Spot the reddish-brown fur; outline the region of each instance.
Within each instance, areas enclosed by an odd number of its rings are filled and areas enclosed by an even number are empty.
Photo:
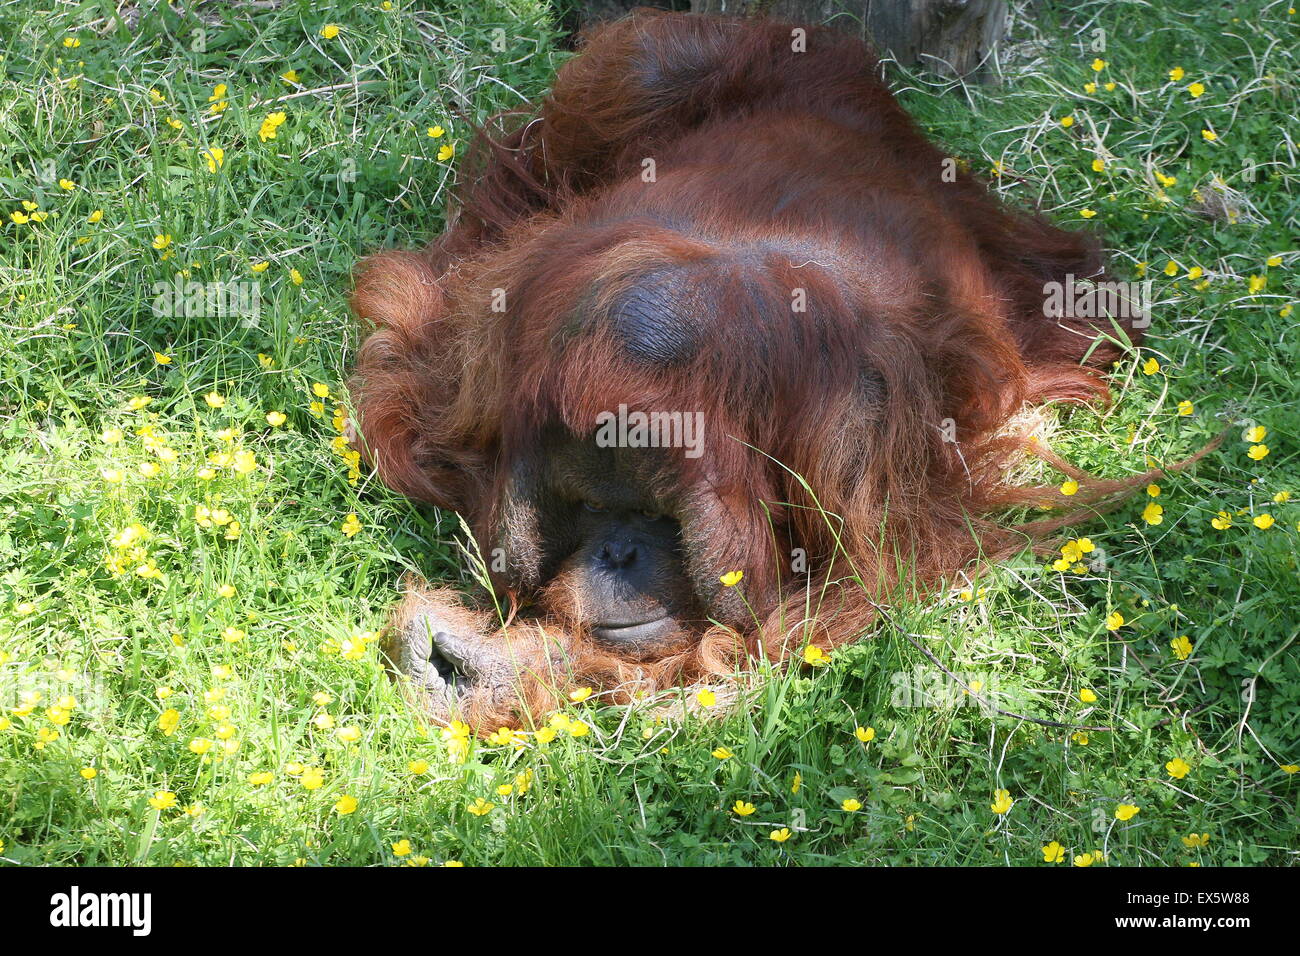
[[[701,566],[746,572],[741,589],[761,626],[709,629],[687,648],[657,661],[628,662],[586,640],[559,583],[541,596],[545,614],[503,635],[480,619],[484,640],[510,640],[526,658],[519,704],[471,703],[475,724],[492,727],[550,707],[567,682],[660,687],[731,671],[749,655],[781,657],[810,640],[828,649],[864,634],[876,602],[918,593],[972,562],[1002,558],[1064,525],[1075,514],[1012,529],[987,516],[1010,505],[1093,505],[1147,480],[1091,481],[1071,500],[1052,487],[1012,488],[1003,479],[1009,461],[1033,445],[1004,432],[1010,417],[1028,404],[1093,401],[1107,394],[1098,372],[1118,355],[1111,322],[1044,318],[1043,282],[1101,276],[1095,242],[999,203],[968,174],[944,182],[945,156],[928,142],[876,77],[876,66],[858,41],[829,31],[809,29],[806,53],[792,52],[790,24],[641,13],[590,33],[580,55],[565,65],[536,119],[523,120],[498,143],[480,136],[468,162],[457,223],[423,252],[386,251],[358,268],[354,309],[373,328],[361,351],[355,391],[367,455],[387,485],[418,499],[465,513],[481,543],[491,540],[506,468],[549,421],[588,435],[599,412],[618,408],[702,410],[711,436],[704,457],[674,459],[682,488],[692,489]],[[611,301],[634,280],[665,266],[692,277],[708,304],[706,344],[678,366],[648,366],[631,360],[603,322]],[[792,592],[784,548],[804,547],[815,574]],[[808,312],[791,315],[790,289],[806,289]],[[876,398],[863,397],[863,367],[878,375]],[[641,179],[646,157],[655,160],[656,182]],[[506,290],[506,311],[491,311],[496,289]],[[943,440],[943,420],[955,422],[957,442]],[[425,594],[407,605],[451,600]],[[545,634],[562,653],[540,651]]]

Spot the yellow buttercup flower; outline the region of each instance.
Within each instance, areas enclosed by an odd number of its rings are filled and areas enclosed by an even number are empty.
[[[826,666],[830,661],[830,657],[823,649],[815,645],[807,645],[802,652],[802,658],[805,663],[815,667]]]
[[[1121,804],[1116,807],[1115,814],[1115,818],[1122,822],[1130,820],[1139,812],[1141,808],[1137,806],[1128,804]]]
[[[1044,862],[1051,863],[1058,863],[1063,861],[1065,857],[1065,850],[1058,841],[1053,841],[1040,849],[1043,854]]]
[[[175,731],[179,725],[181,714],[176,710],[168,707],[158,718],[157,725],[164,735],[170,737]]]
[[[756,808],[754,804],[746,802],[742,800],[737,800],[731,808],[733,812],[739,816],[743,817],[751,815],[756,812]]]
[[[259,139],[263,142],[277,137],[278,133],[278,128],[286,121],[286,113],[282,111],[277,111],[269,114],[263,121],[259,129]]]
[[[1194,647],[1187,636],[1183,635],[1171,641],[1170,645],[1174,653],[1178,660],[1186,660],[1191,654]]]
[[[1187,776],[1191,769],[1190,765],[1180,757],[1172,760],[1166,763],[1165,768],[1171,777],[1178,779],[1182,779]]]
[[[779,844],[788,841],[792,834],[790,828],[784,827],[779,829],[773,830],[769,833],[769,839]]]
[[[215,174],[220,167],[224,164],[224,157],[225,153],[222,148],[214,147],[210,147],[209,149],[201,151],[201,157],[205,159],[210,172]]]
[[[314,767],[304,768],[298,776],[301,785],[306,789],[312,791],[320,788],[324,782],[324,772],[320,768]]]

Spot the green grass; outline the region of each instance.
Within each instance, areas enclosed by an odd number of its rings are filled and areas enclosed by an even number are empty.
[[[549,9],[530,0],[474,1],[465,9],[408,4],[125,5],[0,6],[0,213],[0,860],[23,864],[394,864],[419,858],[475,864],[864,863],[1044,865],[1043,845],[1060,842],[1066,859],[1101,849],[1108,865],[1283,864],[1296,861],[1300,749],[1298,319],[1297,20],[1282,3],[1232,3],[1187,14],[1175,2],[1063,4],[1017,22],[999,83],[962,89],[922,75],[902,78],[904,102],[951,151],[1019,202],[1040,202],[1059,222],[1103,229],[1118,277],[1133,278],[1143,262],[1160,298],[1149,343],[1117,368],[1115,405],[1045,421],[1044,437],[1093,472],[1117,477],[1185,454],[1228,425],[1229,441],[1193,472],[1161,482],[1162,523],[1141,520],[1147,497],[1075,531],[1097,544],[1093,569],[1062,575],[1027,553],[978,582],[979,592],[892,610],[890,624],[817,671],[779,674],[747,685],[754,702],[720,719],[671,720],[650,706],[629,712],[590,701],[572,707],[591,732],[519,747],[476,742],[461,761],[438,729],[424,730],[385,677],[373,643],[342,644],[381,627],[405,572],[462,581],[456,516],[423,512],[349,469],[331,423],[357,341],[344,304],[350,266],[364,251],[435,235],[457,159],[438,161],[440,144],[464,146],[469,122],[542,93],[562,57]],[[190,281],[260,281],[262,310],[257,319],[157,315],[155,286],[182,270]],[[918,647],[1004,710],[1057,723],[1114,728],[1079,732],[985,712]],[[241,533],[197,524],[196,508],[228,511]],[[1252,461],[1241,433],[1265,425],[1268,457]],[[211,454],[253,453],[202,478]],[[1196,212],[1213,195],[1228,195],[1233,214]],[[41,222],[14,223],[26,200],[48,215]],[[287,115],[273,140],[257,132],[275,110]],[[322,786],[309,791],[295,765],[321,770]],[[215,85],[227,84],[224,112],[208,112]],[[991,812],[999,788],[1015,801],[1006,815]],[[496,793],[531,770],[527,793]],[[1105,29],[1106,52],[1088,50],[1094,27]],[[149,805],[159,790],[176,794],[175,808]],[[158,727],[167,708],[180,716],[170,736]],[[481,796],[497,806],[479,817],[466,807]],[[1142,808],[1126,823],[1114,818],[1121,802]],[[1193,651],[1181,661],[1170,643],[1184,635]],[[1191,768],[1181,780],[1165,770],[1178,757]],[[313,383],[331,390],[313,415]],[[214,173],[201,151],[225,151]]]

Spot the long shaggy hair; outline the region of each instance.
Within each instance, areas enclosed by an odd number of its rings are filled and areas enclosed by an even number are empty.
[[[730,673],[748,656],[779,658],[810,641],[826,649],[863,636],[877,603],[925,593],[961,568],[1009,556],[1150,480],[1155,472],[1116,482],[1091,479],[1008,425],[1026,405],[1103,401],[1107,387],[1098,373],[1141,335],[1125,321],[1044,317],[1044,283],[1105,278],[1096,241],[1000,203],[925,138],[877,77],[877,65],[856,38],[808,28],[806,53],[792,50],[790,24],[643,12],[589,33],[536,113],[506,116],[474,141],[457,197],[458,219],[426,250],[380,252],[357,267],[354,309],[368,327],[354,386],[366,454],[388,486],[422,501],[463,512],[480,542],[493,541],[511,463],[534,450],[544,427],[589,436],[599,413],[617,408],[701,410],[711,435],[703,457],[672,459],[684,506],[681,534],[693,580],[743,568],[743,584],[717,599],[750,623],[707,627],[687,646],[654,661],[627,660],[588,639],[562,581],[530,582],[544,612],[528,625],[481,627],[485,641],[509,640],[521,666],[518,699],[466,702],[478,726],[512,723],[553,706],[567,684],[649,689]],[[641,353],[628,347],[626,301],[647,290],[671,321],[672,334]],[[1067,499],[1056,487],[1008,485],[1008,465],[1029,450],[1080,482],[1079,494]],[[1017,528],[994,518],[1015,505],[1070,509],[1066,513]],[[399,614],[454,603],[446,592],[417,592]],[[790,546],[805,549],[812,577],[785,574]]]

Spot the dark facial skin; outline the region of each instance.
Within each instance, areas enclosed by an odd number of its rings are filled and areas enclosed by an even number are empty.
[[[673,518],[646,507],[628,508],[626,501],[584,500],[577,514],[581,545],[568,564],[582,587],[585,604],[593,610],[592,635],[610,644],[639,644],[662,639],[678,628],[674,618],[684,610],[680,591],[686,586],[680,560],[680,527]]]
[[[504,576],[506,585],[521,583],[544,590],[552,582],[562,586],[559,598],[569,603],[596,639],[623,653],[652,653],[683,633],[683,623],[701,619],[682,559],[681,530],[670,484],[664,480],[671,463],[664,450],[604,448],[567,434],[553,432],[545,436],[535,462],[517,470],[517,478],[508,491],[499,541],[514,563]]]

